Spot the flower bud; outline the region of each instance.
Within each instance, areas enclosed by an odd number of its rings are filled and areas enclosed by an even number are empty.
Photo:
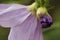
[[[45,7],[41,7],[37,9],[37,13],[36,14],[37,18],[39,18],[47,14],[48,13],[46,8]]]

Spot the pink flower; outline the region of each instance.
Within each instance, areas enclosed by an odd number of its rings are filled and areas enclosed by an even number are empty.
[[[28,6],[21,5],[17,4],[0,4],[0,24],[1,26],[6,28],[10,28],[10,32],[8,38],[8,40],[43,40],[42,29],[42,28],[39,21],[37,20],[35,16],[32,15],[33,12],[29,10],[28,11]]]

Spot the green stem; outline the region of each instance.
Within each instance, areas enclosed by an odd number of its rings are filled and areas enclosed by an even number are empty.
[[[49,4],[49,0],[34,0],[41,6],[47,6],[45,5]]]
[[[44,2],[45,4],[44,0],[35,0],[40,6],[44,6]]]

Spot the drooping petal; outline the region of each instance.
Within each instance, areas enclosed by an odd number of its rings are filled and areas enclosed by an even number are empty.
[[[28,13],[31,11],[27,10],[27,6],[25,6],[17,4],[14,4],[9,7],[0,12],[0,25],[2,25],[4,27],[12,27],[23,22],[30,14]],[[7,6],[7,5],[6,4],[6,6]]]
[[[17,6],[18,8],[16,9],[20,8],[23,8],[27,6],[16,4],[0,4],[0,12],[4,10],[5,12],[5,8],[6,9],[10,7],[12,9],[14,9],[15,7],[15,10]]]
[[[21,24],[19,24],[12,28],[11,29],[10,33],[9,38],[8,40],[34,40],[34,35],[37,25],[37,21],[35,17],[31,15]]]
[[[11,6],[12,5],[4,4],[0,4],[0,12]]]
[[[43,40],[43,36],[42,29],[41,22],[40,24],[39,19],[37,23],[37,27],[35,31],[35,32],[34,36],[35,34],[34,39],[35,40]]]

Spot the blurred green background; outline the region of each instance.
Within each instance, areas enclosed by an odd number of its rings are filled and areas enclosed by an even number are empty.
[[[51,0],[49,1],[52,6],[56,6],[51,10],[49,11],[51,12],[49,12],[53,19],[53,23],[54,22],[52,26],[49,28],[44,28],[43,31],[44,40],[60,40],[60,0]],[[15,3],[27,5],[32,4],[30,3],[34,2],[34,0],[0,0],[0,3],[10,3],[8,4],[13,3]],[[0,40],[7,40],[8,35],[9,33],[9,29],[0,27]]]
[[[27,5],[32,3],[33,2],[35,1],[33,0],[0,0],[0,3],[16,3],[23,4]]]

